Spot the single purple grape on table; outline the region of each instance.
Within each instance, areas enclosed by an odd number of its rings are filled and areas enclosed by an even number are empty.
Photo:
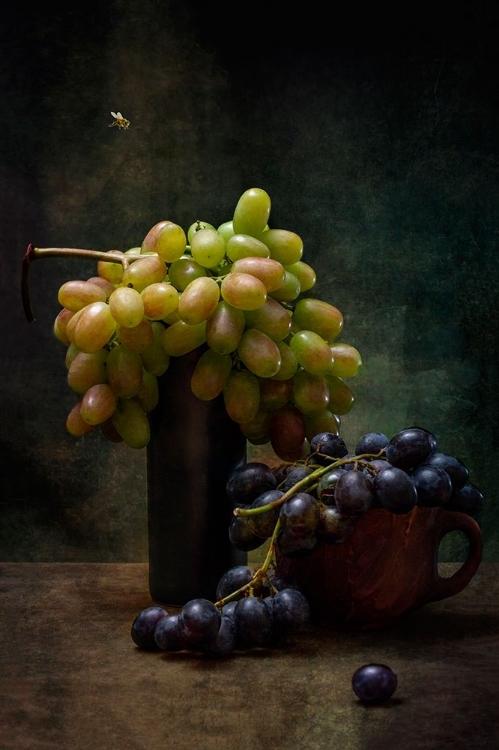
[[[381,432],[373,432],[375,431],[366,433],[359,439],[355,448],[355,455],[368,454],[377,454],[386,447],[389,441],[388,436]]]
[[[341,436],[330,432],[322,432],[313,437],[310,442],[310,451],[315,462],[320,465],[327,465],[336,459],[340,459],[348,454],[348,449],[345,442]]]
[[[282,531],[288,536],[301,539],[310,537],[314,535],[318,525],[319,519],[319,506],[317,501],[311,494],[304,492],[300,492],[293,495],[287,500],[283,504],[280,508],[280,512],[279,517]]]
[[[484,502],[484,496],[478,487],[472,483],[469,482],[460,489],[452,493],[449,499],[444,506],[446,510],[461,512],[473,517],[477,515],[482,509]]]
[[[266,645],[270,639],[272,632],[272,619],[270,611],[263,599],[252,596],[248,596],[238,601],[234,609],[233,616],[235,626],[237,643],[238,647],[247,649]]]
[[[335,504],[342,516],[358,516],[364,514],[372,506],[374,495],[373,481],[369,475],[363,471],[348,471],[338,479],[335,490]]]
[[[469,471],[463,462],[459,459],[457,457],[440,452],[435,452],[429,456],[425,463],[433,466],[437,466],[447,472],[451,480],[453,491],[459,490],[468,482],[469,476]]]
[[[190,648],[184,639],[180,630],[179,617],[179,613],[173,613],[162,619],[157,623],[154,634],[154,637],[157,647],[165,651],[176,652]]]
[[[421,464],[411,472],[411,478],[416,489],[418,498],[417,504],[424,507],[437,507],[442,505],[448,501],[452,493],[452,485],[450,477],[445,470],[435,465],[427,464]]]
[[[352,517],[346,517],[342,515],[336,506],[323,506],[320,510],[320,516],[319,525],[317,531],[317,538],[327,543],[342,543],[346,541],[353,535],[355,528],[355,523]]]
[[[140,648],[144,650],[152,650],[158,648],[154,637],[154,633],[157,623],[168,614],[167,610],[159,606],[150,606],[141,611],[134,620],[131,627],[131,636],[134,643]]]
[[[236,506],[241,506],[252,503],[255,498],[264,491],[276,489],[277,485],[277,479],[269,466],[262,462],[255,461],[246,463],[236,469],[230,474],[226,483],[226,491],[229,498]]]
[[[179,613],[179,624],[181,636],[188,646],[193,648],[213,640],[217,634],[219,629],[221,616],[220,611],[213,602],[204,598],[195,598],[185,603]]]
[[[417,505],[417,492],[414,484],[410,476],[403,469],[396,467],[392,467],[378,473],[373,479],[373,483],[375,504],[395,514],[404,514],[409,512]]]
[[[390,698],[396,690],[398,682],[397,674],[388,665],[375,663],[371,663],[359,667],[354,673],[352,677],[352,688],[357,697],[364,703],[372,704],[384,702]]]
[[[405,470],[409,470],[424,462],[436,449],[436,445],[434,436],[423,428],[414,427],[402,430],[391,438],[386,447],[386,459],[394,466]]]
[[[342,474],[346,474],[346,469],[343,467],[337,467],[332,469],[323,475],[319,480],[316,492],[318,498],[324,505],[335,505],[335,491],[338,480]]]

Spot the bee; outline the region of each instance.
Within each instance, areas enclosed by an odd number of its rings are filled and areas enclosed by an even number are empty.
[[[108,126],[111,127],[116,126],[122,129],[128,129],[130,125],[130,121],[122,116],[121,112],[112,112],[111,110],[111,115],[116,119]]]

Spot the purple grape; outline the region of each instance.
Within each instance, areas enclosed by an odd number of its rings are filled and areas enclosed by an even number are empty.
[[[342,437],[336,434],[329,432],[322,432],[313,437],[310,442],[310,448],[311,452],[314,456],[314,460],[317,464],[324,465],[331,463],[336,459],[342,458],[348,454],[348,449]],[[316,454],[324,454],[322,455],[315,455]]]
[[[161,606],[151,606],[141,611],[134,620],[131,627],[131,636],[134,643],[140,648],[144,650],[152,650],[158,648],[154,637],[154,633],[157,623],[169,613]]]
[[[277,480],[274,474],[268,465],[262,462],[255,461],[246,463],[234,470],[230,475],[226,484],[226,491],[229,498],[235,505],[240,506],[251,503],[259,495],[263,492],[269,490],[276,489],[277,485]]]
[[[236,630],[233,617],[226,616],[222,615],[219,629],[215,638],[211,641],[201,647],[202,653],[206,658],[221,659],[230,656],[236,647]]]
[[[220,626],[221,613],[214,603],[207,599],[201,598],[197,598],[191,600],[184,604],[179,614],[179,620],[180,632],[187,645],[192,648],[213,640],[217,634]]]
[[[285,477],[284,481],[280,484],[279,489],[283,491],[283,493],[292,488],[298,482],[306,477],[313,472],[313,468],[309,466],[291,466]]]
[[[435,465],[423,464],[414,469],[411,475],[412,480],[416,489],[418,498],[417,504],[426,507],[437,507],[442,505],[449,500],[452,493],[452,485],[450,477],[445,470]]]
[[[477,486],[471,483],[467,483],[460,489],[452,493],[444,507],[448,510],[462,512],[471,516],[475,516],[479,513],[483,506],[484,500],[484,496]]]
[[[377,454],[388,445],[389,439],[383,432],[368,432],[361,437],[357,443],[355,450],[355,455],[366,454]]]
[[[305,626],[310,621],[310,608],[308,600],[303,593],[293,588],[286,588],[277,592],[272,598],[272,617],[275,628],[282,633],[288,633],[297,631]]]
[[[435,452],[424,462],[427,464],[437,466],[447,472],[451,480],[453,490],[455,491],[461,489],[468,481],[469,473],[467,468],[461,460],[451,455],[448,455],[441,452]]]
[[[335,505],[335,490],[338,480],[342,474],[346,474],[346,469],[343,467],[337,467],[324,474],[319,480],[317,490],[317,496],[320,501],[326,505]]]
[[[320,520],[317,532],[318,539],[330,543],[342,543],[348,540],[352,535],[355,529],[355,524],[352,517],[346,517],[341,514],[337,507],[333,506],[324,506],[320,511]]]
[[[417,427],[402,430],[392,437],[386,447],[386,456],[389,462],[394,466],[402,469],[409,470],[424,462],[435,450],[435,445],[434,438],[428,431]]]
[[[311,495],[305,492],[301,492],[291,496],[281,507],[279,516],[282,530],[287,536],[302,539],[310,537],[314,535],[319,521],[319,506],[317,500]]]
[[[417,503],[417,492],[414,484],[411,478],[406,472],[396,467],[392,467],[378,473],[375,477],[373,481],[375,503],[389,511],[396,514],[404,514],[409,512],[414,508]]]
[[[246,565],[239,565],[231,568],[223,574],[218,583],[216,591],[216,597],[217,601],[223,599],[248,583],[251,579],[253,575],[253,569]],[[240,594],[238,598],[239,598],[245,594]]]
[[[317,536],[313,535],[301,538],[293,536],[282,530],[278,533],[276,541],[277,546],[282,555],[289,557],[302,557],[310,554],[317,544]]]
[[[190,648],[182,636],[179,621],[179,615],[176,613],[163,618],[157,623],[154,634],[155,644],[162,650],[176,652]]]
[[[250,526],[254,534],[264,539],[268,538],[273,534],[280,512],[280,506],[275,508],[252,516],[247,517]],[[284,492],[278,489],[267,491],[259,495],[251,504],[250,508],[259,508],[277,500],[283,496]]]
[[[248,596],[238,601],[234,609],[234,622],[238,647],[245,648],[250,648],[267,644],[270,639],[272,632],[272,618],[268,607],[262,599],[252,596]]]
[[[358,668],[354,673],[352,677],[352,688],[354,692],[361,701],[370,704],[383,702],[389,699],[393,694],[397,688],[398,680],[396,673],[388,666],[384,664],[371,663]]]
[[[264,538],[256,535],[253,530],[249,517],[238,516],[234,516],[229,523],[228,533],[230,542],[238,549],[242,551],[249,551],[259,548],[264,542]]]
[[[342,516],[358,516],[363,514],[372,506],[374,494],[373,482],[370,476],[363,471],[349,471],[342,475],[338,480],[335,490],[335,498],[336,506]]]

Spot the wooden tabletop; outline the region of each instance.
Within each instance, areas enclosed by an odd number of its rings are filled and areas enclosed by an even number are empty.
[[[147,564],[5,563],[0,564],[0,750],[206,750],[233,745],[238,750],[276,749],[401,750],[499,748],[497,693],[499,666],[499,565],[484,562],[468,587],[458,595],[427,606],[381,631],[369,632],[346,630],[329,626],[312,626],[278,648],[239,652],[224,661],[209,661],[188,653],[141,652],[130,638],[130,627],[137,612],[150,605]],[[367,707],[359,703],[351,687],[351,677],[356,668],[371,661],[389,664],[398,674],[398,689],[386,704]]]

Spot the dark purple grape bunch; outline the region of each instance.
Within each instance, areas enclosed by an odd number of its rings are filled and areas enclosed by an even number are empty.
[[[306,626],[310,618],[310,609],[307,599],[292,581],[257,575],[249,566],[241,565],[229,569],[221,578],[217,587],[217,603],[204,598],[197,598],[189,601],[177,612],[169,612],[164,607],[154,606],[145,609],[136,616],[131,628],[131,637],[136,646],[144,650],[158,650],[172,653],[183,651],[193,652],[206,658],[220,659],[230,656],[235,652],[256,648],[274,647]]]
[[[292,557],[305,556],[315,548],[318,542],[339,543],[347,541],[354,532],[356,520],[372,508],[380,508],[399,515],[407,514],[417,507],[439,507],[476,516],[482,508],[484,498],[479,489],[470,482],[466,466],[457,457],[440,452],[437,441],[432,432],[420,427],[410,427],[400,431],[390,438],[382,432],[368,432],[359,439],[353,453],[349,453],[346,443],[339,435],[327,432],[317,434],[310,442],[310,454],[306,459],[272,469],[263,462],[249,462],[234,471],[227,482],[227,492],[235,507],[243,510],[230,521],[229,536],[235,547],[247,551],[258,548],[270,537],[275,537],[274,541],[280,553]],[[254,511],[265,506],[263,513]]]

